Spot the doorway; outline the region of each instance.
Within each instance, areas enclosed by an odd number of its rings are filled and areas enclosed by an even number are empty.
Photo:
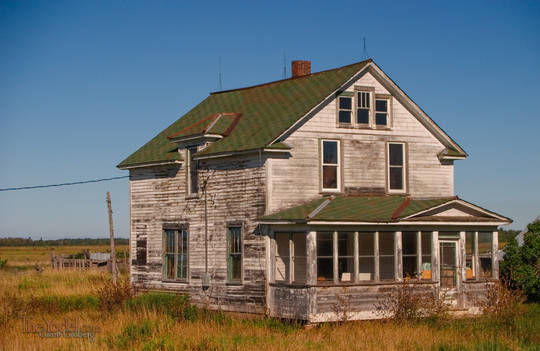
[[[456,289],[458,283],[457,281],[458,277],[457,256],[457,241],[439,241],[440,249],[440,284],[441,288],[451,290]]]

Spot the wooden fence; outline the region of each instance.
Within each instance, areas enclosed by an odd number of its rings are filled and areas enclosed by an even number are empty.
[[[55,255],[53,250],[51,253],[51,268],[60,270],[65,269],[74,269],[83,270],[93,268],[110,269],[111,264],[110,259],[105,260],[101,259],[81,258],[83,259],[65,258],[63,254]],[[117,265],[121,268],[127,269],[129,267],[128,262],[128,256],[122,259],[116,259]]]

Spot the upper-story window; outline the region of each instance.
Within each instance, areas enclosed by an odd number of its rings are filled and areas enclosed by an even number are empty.
[[[406,182],[406,164],[405,143],[396,143],[392,142],[387,144],[388,150],[387,149],[388,158],[387,162],[388,168],[388,179],[387,184],[389,192],[405,192],[406,188],[405,186]]]
[[[377,127],[378,126],[386,126],[388,122],[388,108],[389,110],[388,103],[388,99],[376,99],[375,119]]]
[[[363,125],[369,125],[370,121],[371,103],[371,93],[364,91],[358,91],[356,100],[357,104],[357,109],[356,120],[358,124]]]
[[[322,186],[322,191],[339,191],[341,184],[340,150],[340,144],[339,140],[321,140],[321,164]]]
[[[197,146],[187,148],[187,196],[197,196],[199,188],[198,175],[198,161],[193,159],[194,154],[197,152]]]
[[[353,97],[351,96],[339,96],[338,99],[338,119],[339,123],[349,124],[351,123],[352,109],[352,104]]]

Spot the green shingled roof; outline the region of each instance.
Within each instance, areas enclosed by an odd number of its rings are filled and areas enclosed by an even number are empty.
[[[260,218],[260,220],[278,221],[281,220],[302,222],[310,220],[315,221],[363,222],[391,222],[448,202],[457,198],[451,197],[424,199],[416,199],[403,196],[336,196],[328,199],[328,204],[323,204],[326,198],[320,198],[305,204],[297,206]]]
[[[229,135],[221,139],[197,154],[202,155],[264,148],[318,104],[344,84],[356,73],[372,60],[368,60],[331,70],[316,73],[301,77],[293,78],[242,89],[213,93],[190,111],[167,128],[119,164],[118,167],[127,167],[139,164],[180,159],[179,153],[170,151],[175,149],[176,145],[169,137],[183,135],[195,135],[204,131],[208,127],[213,115],[223,113],[236,113],[242,116],[232,128],[225,127],[227,119],[214,125],[211,129],[220,132],[224,132],[229,129]]]

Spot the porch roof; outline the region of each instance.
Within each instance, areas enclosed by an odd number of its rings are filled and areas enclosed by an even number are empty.
[[[502,224],[512,222],[509,218],[504,217],[455,197],[419,198],[404,196],[355,196],[340,195],[336,196],[318,198],[298,206],[294,206],[260,218],[260,221],[269,223],[286,221],[295,223],[320,222],[341,222],[390,223],[409,222],[426,220],[430,222],[498,222]],[[439,208],[458,205],[469,208],[475,214],[454,215],[450,216],[442,214],[438,216],[430,213]],[[426,216],[422,216],[425,212]]]

